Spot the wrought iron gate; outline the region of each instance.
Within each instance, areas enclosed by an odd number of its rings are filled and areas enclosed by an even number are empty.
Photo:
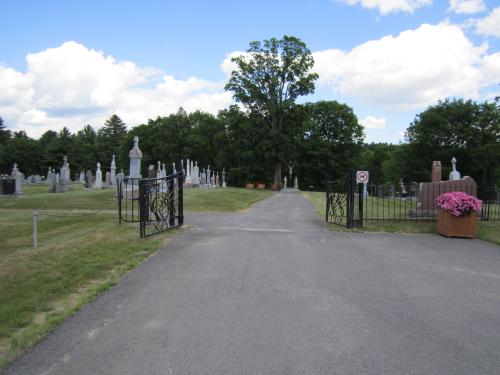
[[[345,179],[327,183],[326,202],[326,222],[351,228],[357,226],[361,227],[363,222],[363,197],[362,184],[358,185],[356,183],[355,174],[352,174]]]
[[[119,216],[119,222],[139,222],[140,226],[140,236],[145,237],[153,235],[167,230],[171,228],[183,225],[184,216],[183,213],[183,173],[181,172],[172,175],[160,178],[126,178],[119,181],[118,188]]]

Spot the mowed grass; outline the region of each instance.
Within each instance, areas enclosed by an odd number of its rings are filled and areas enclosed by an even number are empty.
[[[381,220],[377,221],[370,220],[363,222],[363,228],[358,228],[348,229],[342,226],[331,224],[327,225],[332,230],[357,232],[364,231],[398,233],[437,233],[436,222],[432,221],[428,222],[424,221],[399,221]],[[478,221],[478,227],[477,238],[500,245],[500,221]],[[314,204],[316,213],[325,219],[326,212],[326,198],[324,192],[304,192],[304,195]],[[377,205],[379,210],[379,217],[382,217],[382,210],[381,203],[376,199],[367,198],[367,202],[368,214],[372,213],[376,213]],[[395,207],[396,217],[401,219],[407,216],[403,213],[414,207],[410,203],[406,203],[406,206]],[[388,211],[385,217],[390,217]],[[393,203],[394,205],[400,203]]]
[[[23,186],[23,197],[0,197],[0,208],[9,209],[52,210],[117,210],[117,189],[107,189],[93,190],[83,189],[80,184],[73,184],[73,190],[65,193],[48,193],[48,187],[44,185]],[[219,189],[184,189],[184,209],[192,211],[220,211],[225,212],[242,210],[263,199],[273,194],[271,191],[265,190],[233,188]]]
[[[0,303],[0,365],[6,364],[46,334],[64,319],[104,290],[116,283],[121,276],[159,248],[173,232],[146,239],[140,239],[137,225],[117,225],[116,215],[109,213],[67,213],[52,211],[40,213],[38,224],[38,247],[35,251],[32,246],[32,217],[29,211],[0,210]]]
[[[0,197],[0,368],[7,364],[49,332],[67,317],[115,283],[127,272],[164,245],[176,231],[172,231],[144,239],[140,239],[138,223],[118,225],[116,193],[114,189],[84,190],[77,184],[71,192],[54,194],[47,192],[47,186],[23,186],[24,197]],[[186,210],[210,211],[233,211],[246,209],[256,202],[270,196],[273,192],[232,188],[222,189],[185,189],[184,194],[184,206]],[[38,249],[32,248],[32,212],[35,208],[38,212]]]

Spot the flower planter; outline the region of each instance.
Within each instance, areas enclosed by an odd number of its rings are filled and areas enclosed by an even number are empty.
[[[458,217],[453,215],[447,211],[440,209],[439,212],[437,222],[437,229],[438,233],[444,236],[449,237],[454,237],[475,238],[477,231],[477,215],[474,211],[468,215]]]
[[[262,190],[266,189],[265,188],[265,184],[258,184],[257,187],[257,189]]]
[[[254,185],[250,183],[248,183],[247,185],[246,183],[246,188],[249,189],[253,189],[254,187]]]

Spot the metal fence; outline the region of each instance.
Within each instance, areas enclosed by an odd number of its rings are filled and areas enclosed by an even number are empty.
[[[483,188],[471,183],[467,183],[462,180],[448,181],[441,183],[415,183],[395,185],[378,185],[358,186],[358,190],[363,189],[363,220],[368,221],[386,220],[393,221],[433,221],[437,219],[437,215],[439,210],[435,203],[435,198],[444,193],[454,191],[461,191],[477,197],[483,201],[482,209],[478,216],[480,220],[500,220],[500,190],[493,187]]]
[[[158,178],[125,178],[120,180],[118,184],[118,200],[119,222],[139,222],[140,230],[140,236],[145,237],[162,232],[171,228],[183,225],[184,216],[183,213],[183,174],[180,172],[169,176]]]

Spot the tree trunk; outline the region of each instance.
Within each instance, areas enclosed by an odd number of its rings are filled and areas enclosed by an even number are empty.
[[[282,173],[281,175],[282,169],[282,163],[281,161],[277,161],[275,164],[274,177],[274,184],[277,185],[281,186],[282,182],[281,179]]]

